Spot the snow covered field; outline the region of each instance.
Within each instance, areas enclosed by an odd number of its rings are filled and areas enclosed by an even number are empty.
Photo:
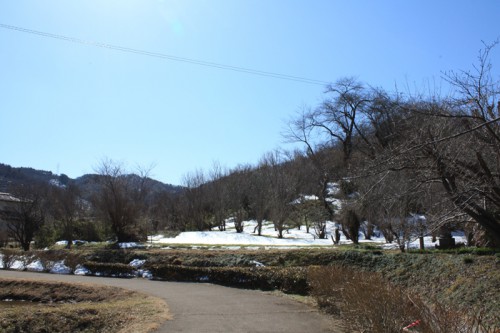
[[[338,225],[333,222],[328,222],[326,227],[327,239],[318,239],[315,235],[314,228],[310,228],[308,234],[304,225],[300,230],[295,228],[283,233],[285,238],[279,239],[272,223],[264,223],[262,230],[262,236],[258,236],[254,231],[256,225],[256,221],[246,221],[244,225],[244,233],[238,233],[228,224],[227,231],[218,231],[218,230],[199,232],[182,232],[177,236],[172,238],[164,237],[161,235],[151,236],[149,240],[150,243],[163,246],[176,246],[180,245],[209,247],[212,246],[232,248],[245,247],[276,247],[283,248],[306,247],[330,247],[334,245],[331,236]],[[360,243],[377,243],[385,249],[398,249],[397,243],[387,244],[382,234],[375,232],[375,236],[370,240],[365,240],[364,236],[360,232]],[[426,248],[434,248],[435,245],[430,236],[424,238]],[[419,243],[416,237],[408,244],[409,248],[419,248]],[[460,234],[455,234],[454,236],[457,243],[465,243],[465,238]],[[340,244],[351,244],[352,242],[341,233]]]
[[[246,221],[244,224],[244,233],[236,233],[234,227],[228,224],[226,231],[218,231],[216,228],[212,231],[196,232],[183,232],[174,238],[166,238],[161,235],[153,236],[149,239],[153,244],[170,245],[188,244],[204,246],[256,246],[260,247],[265,246],[295,247],[300,246],[331,246],[333,243],[331,239],[319,239],[314,236],[314,231],[311,227],[310,233],[306,233],[305,226],[300,229],[291,229],[287,232],[284,232],[284,238],[280,239],[277,237],[277,233],[271,223],[265,223],[262,228],[262,236],[258,236],[257,233],[253,233],[256,225],[256,221]],[[333,229],[333,222],[329,229]]]

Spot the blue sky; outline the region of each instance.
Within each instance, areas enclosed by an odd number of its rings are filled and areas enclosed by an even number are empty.
[[[182,184],[183,175],[198,169],[209,170],[216,161],[229,168],[242,164],[255,164],[263,154],[278,147],[293,148],[283,143],[281,134],[286,122],[300,107],[317,105],[323,97],[324,86],[249,74],[44,37],[0,27],[0,163],[37,168],[76,177],[92,172],[104,157],[119,161],[130,167],[155,165],[151,176],[166,183]],[[403,0],[399,1],[272,0],[45,0],[0,0],[0,24],[149,52],[330,82],[345,76],[355,76],[363,82],[390,90],[422,89],[428,84],[442,88],[441,72],[451,70],[469,70],[476,59],[483,40],[489,43],[500,37],[500,2],[496,0],[470,1]],[[490,57],[494,66],[500,66],[500,51],[498,45]]]

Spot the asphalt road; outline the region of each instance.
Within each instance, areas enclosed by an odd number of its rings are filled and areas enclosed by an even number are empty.
[[[338,324],[308,305],[294,301],[286,297],[278,296],[259,291],[230,288],[211,284],[199,283],[160,282],[143,279],[123,279],[81,276],[48,274],[0,270],[0,277],[87,283],[120,287],[148,294],[164,299],[167,303],[173,319],[165,322],[156,332],[160,333],[185,332],[195,333],[202,332],[246,333],[283,332],[291,333],[342,332],[339,328]]]

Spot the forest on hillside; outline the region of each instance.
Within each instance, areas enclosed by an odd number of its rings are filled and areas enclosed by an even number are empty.
[[[323,101],[317,105],[304,108],[287,123],[283,138],[300,146],[296,151],[278,150],[264,154],[258,163],[227,169],[216,163],[210,170],[199,170],[186,174],[183,188],[173,191],[162,188],[150,178],[148,168],[132,171],[112,160],[102,160],[95,174],[79,182],[64,178],[64,182],[31,181],[17,184],[7,189],[19,200],[1,213],[7,227],[0,231],[3,244],[12,238],[28,250],[33,239],[40,248],[58,239],[134,241],[146,240],[147,235],[161,231],[222,230],[230,223],[241,233],[244,221],[257,220],[256,234],[260,234],[263,221],[272,221],[279,238],[289,228],[306,224],[313,225],[320,238],[325,237],[324,228],[326,221],[338,221],[345,236],[356,244],[361,226],[368,235],[377,226],[388,242],[397,242],[403,251],[406,240],[410,237],[430,235],[445,237],[454,229],[465,230],[469,245],[500,247],[500,84],[492,78],[490,55],[493,44],[481,50],[473,70],[449,72],[442,75],[453,90],[447,97],[436,94],[392,92],[373,87],[353,77],[340,78],[326,88]],[[425,224],[414,224],[408,218],[416,213],[425,217]]]

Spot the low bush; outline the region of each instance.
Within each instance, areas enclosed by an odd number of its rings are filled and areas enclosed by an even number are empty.
[[[104,276],[123,277],[134,277],[134,268],[127,264],[113,263],[104,263],[88,261],[82,265],[90,271],[92,275]]]
[[[407,252],[415,254],[415,253],[426,254],[434,254],[438,253],[443,254],[468,254],[480,256],[489,256],[494,255],[500,253],[500,249],[493,248],[479,247],[469,247],[461,246],[456,248],[446,249],[424,249],[426,250],[409,249]]]
[[[333,267],[311,267],[309,274],[309,280],[313,294],[317,300],[319,305],[332,314],[338,314],[345,319],[345,323],[349,331],[396,333],[409,324],[418,319],[415,309],[399,288],[394,288],[384,281],[379,274],[370,274],[356,270],[349,269],[341,266]]]
[[[84,261],[83,256],[77,252],[67,252],[65,256],[64,261],[64,265],[68,267],[71,271],[73,273],[77,268],[80,264],[80,263]]]
[[[124,264],[128,263],[133,259],[143,259],[142,257],[138,258],[138,254],[131,255],[131,254],[135,252],[124,249],[101,249],[94,251],[88,256],[88,260],[93,262],[116,263],[120,263]]]
[[[288,293],[292,293],[305,295],[308,291],[307,278],[307,268],[299,267],[290,267],[286,268],[280,267],[190,267],[179,265],[150,265],[148,268],[155,278],[171,281],[204,282],[209,282],[229,286],[241,288],[267,290],[279,290]]]
[[[66,252],[62,250],[50,250],[46,251],[37,251],[37,252],[33,254],[40,262],[43,268],[44,272],[50,272],[51,270],[58,261],[63,261],[66,255]]]
[[[2,265],[2,268],[6,270],[12,268],[12,267],[17,259],[21,252],[17,250],[9,249],[0,249],[0,253]]]
[[[408,293],[402,289],[387,282],[380,274],[347,268],[339,265],[328,267],[311,267],[308,277],[312,295],[316,298],[318,305],[330,313],[339,315],[345,320],[345,324],[349,331],[381,333],[401,332],[403,328],[419,319],[418,332],[441,333],[461,333],[494,332],[498,329],[498,318],[491,320],[484,320],[483,311],[471,311],[467,313],[460,312],[454,307],[444,305],[436,299],[426,302],[420,297]]]

